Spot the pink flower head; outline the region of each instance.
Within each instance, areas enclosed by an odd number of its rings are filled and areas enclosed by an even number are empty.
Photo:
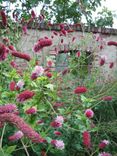
[[[8,138],[10,141],[16,141],[22,138],[24,135],[22,132],[23,131],[17,131],[16,133]]]
[[[37,43],[34,45],[33,50],[35,52],[41,52],[39,51],[45,47],[51,46],[52,44],[52,40],[48,38],[49,39],[45,38],[40,38],[42,39],[39,39]]]
[[[15,89],[16,83],[17,82],[14,81],[10,82],[9,87],[10,91],[14,91]]]
[[[10,64],[13,68],[17,68],[18,66],[15,61],[11,61]]]
[[[113,41],[110,41],[106,44],[109,46],[117,46],[117,42]]]
[[[16,88],[17,90],[22,89],[24,85],[24,81],[23,80],[19,80],[17,84],[16,83]]]
[[[58,131],[54,131],[54,134],[58,136],[61,136],[62,134],[62,133]]]
[[[6,104],[1,106],[0,107],[0,114],[7,113],[12,113],[16,111],[17,110],[17,106],[14,104]]]
[[[81,56],[81,52],[79,51],[76,53],[76,57],[80,57]]]
[[[64,142],[61,140],[52,140],[51,143],[53,145],[58,149],[63,150],[65,145],[64,146]]]
[[[23,102],[27,100],[32,98],[35,94],[34,92],[29,90],[26,90],[22,92],[17,96],[17,100],[20,102]]]
[[[33,9],[31,12],[31,16],[33,19],[36,18],[36,15]]]
[[[37,124],[42,125],[40,124],[44,124],[44,120],[41,119],[37,121]]]
[[[70,70],[67,68],[62,71],[62,75],[64,75],[68,74]]]
[[[47,71],[46,75],[49,79],[50,78],[52,77],[52,73],[48,72]]]
[[[99,147],[100,149],[104,149],[109,143],[109,141],[108,140],[104,140],[100,142]]]
[[[114,64],[114,62],[112,62],[109,64],[109,68],[113,68]]]
[[[47,63],[47,67],[51,67],[55,65],[54,64],[53,60],[48,60]]]
[[[23,135],[29,138],[31,140],[33,141],[31,142],[40,143],[45,142],[45,138],[44,140],[40,135],[41,134],[39,134],[32,129],[29,125],[25,123],[23,119],[13,113],[3,113],[5,114],[0,114],[0,122],[2,123],[7,122],[14,125],[21,131],[23,132],[21,133],[25,134]]]
[[[20,58],[26,60],[26,61],[30,61],[31,59],[30,55],[28,55],[28,54],[15,51],[13,51],[12,54],[12,56]]]
[[[83,86],[78,86],[74,91],[75,94],[79,94],[87,92],[87,88]]]
[[[63,41],[65,40],[61,39],[61,43],[63,43]]]
[[[86,148],[90,148],[91,146],[91,137],[89,132],[88,131],[84,131],[82,135],[83,135],[83,144]]]
[[[61,23],[60,25],[59,23],[60,29],[64,29],[64,23]]]
[[[52,121],[50,125],[55,128],[63,127],[62,126],[62,125],[64,121],[64,120],[63,116],[57,116],[53,122]]]
[[[27,26],[23,26],[22,29],[23,33],[26,34],[27,34]]]
[[[1,61],[5,60],[9,51],[8,49],[4,44],[0,43],[0,61]]]
[[[100,61],[99,62],[100,66],[103,66],[105,63],[107,59],[108,58],[104,55],[102,55]]]
[[[63,116],[57,116],[55,120],[55,121],[59,123],[63,123],[64,121],[64,120]]]
[[[66,36],[67,35],[67,31],[64,29],[62,29],[61,32],[62,35]]]
[[[53,31],[53,34],[57,36],[59,34],[55,31]]]
[[[37,109],[34,107],[30,107],[32,108],[27,109],[25,113],[28,114],[36,114],[37,113]]]
[[[8,48],[12,51],[16,51],[15,47],[13,45],[9,45]]]
[[[101,99],[104,101],[111,101],[112,100],[112,96],[106,96]]]
[[[62,124],[63,123],[54,121],[49,124],[54,128],[58,128],[62,127]]]
[[[5,13],[2,9],[2,11],[0,11],[0,14],[2,18],[2,22],[3,26],[6,26],[7,24],[7,18]]]
[[[38,76],[42,76],[44,72],[44,68],[41,66],[35,66],[35,67],[32,73],[31,78],[33,80],[37,78]]]
[[[73,37],[72,40],[72,42],[74,42],[76,38],[77,37]]]
[[[85,116],[88,118],[93,118],[94,114],[94,113],[91,109],[87,109],[85,112]]]
[[[101,153],[97,156],[113,156],[109,153],[103,152],[104,153]]]

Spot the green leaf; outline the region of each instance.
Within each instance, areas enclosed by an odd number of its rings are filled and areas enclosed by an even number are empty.
[[[5,147],[5,153],[10,154],[15,150],[17,145],[13,145],[15,146],[11,146]]]

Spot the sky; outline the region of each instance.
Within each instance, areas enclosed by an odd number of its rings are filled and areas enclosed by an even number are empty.
[[[114,21],[113,28],[116,28],[117,30],[117,0],[103,0],[102,2],[102,6],[96,9],[98,10],[94,13],[93,14],[93,18],[95,18],[95,17],[97,13],[97,12],[101,11],[103,7],[107,7],[108,9],[112,11],[112,13],[116,14],[116,17],[114,17]],[[34,11],[39,12],[36,14],[39,14],[40,7],[36,7],[38,8]],[[12,8],[10,9],[14,9],[14,6],[13,5],[9,6]],[[85,19],[82,20],[85,22]],[[19,5],[20,6],[21,6],[20,2]],[[6,5],[5,2],[4,5]],[[20,0],[16,0],[18,1]]]

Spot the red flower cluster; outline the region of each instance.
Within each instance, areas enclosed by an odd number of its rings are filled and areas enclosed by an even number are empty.
[[[83,144],[86,148],[90,148],[91,146],[91,137],[89,132],[88,131],[84,131],[82,135],[83,135]]]
[[[100,142],[99,147],[100,149],[104,149],[109,143],[109,141],[108,140],[104,140]]]
[[[31,58],[28,54],[15,51],[12,52],[12,56],[13,56],[23,59],[27,61],[30,61],[31,59]]]
[[[87,109],[85,112],[85,116],[90,119],[91,118],[93,118],[94,114],[94,113],[91,109]]]
[[[20,102],[23,102],[27,100],[32,98],[35,94],[34,92],[29,90],[26,90],[22,92],[17,96],[17,100]]]
[[[2,123],[6,122],[10,123],[14,125],[21,131],[22,131],[22,132],[24,135],[25,136],[31,140],[32,140],[32,142],[38,143],[42,142],[41,143],[45,141],[42,137],[41,139],[41,136],[36,132],[27,124],[25,123],[23,119],[16,115],[12,113],[3,113],[5,114],[0,114],[0,122]]]
[[[10,91],[14,91],[15,89],[16,83],[17,82],[14,81],[10,82],[9,87]]]
[[[109,68],[113,68],[114,64],[114,62],[112,62],[109,64]]]
[[[104,101],[111,101],[112,100],[112,96],[106,96],[101,99]]]
[[[79,94],[87,92],[87,88],[83,86],[78,86],[74,91],[75,94]]]
[[[35,114],[37,111],[38,110],[34,107],[32,107],[28,109],[24,112],[27,114]]]
[[[52,73],[48,72],[45,74],[48,78],[51,78],[52,77]]]
[[[31,12],[31,16],[33,19],[36,18],[36,15],[33,9]]]
[[[49,46],[53,45],[52,44],[52,40],[48,38],[41,38],[41,40],[40,38],[36,44],[35,44],[33,48],[34,52],[38,52],[43,48]]]
[[[6,26],[7,24],[7,19],[4,11],[2,10],[0,13],[0,14],[2,18],[2,22],[3,26]]]
[[[109,41],[107,44],[109,45],[107,46],[117,46],[117,42],[113,41]]]
[[[4,44],[0,43],[0,61],[1,61],[5,60],[9,51],[8,49]]]
[[[16,111],[17,109],[16,105],[14,104],[8,104],[0,106],[0,114],[7,113],[12,113]]]

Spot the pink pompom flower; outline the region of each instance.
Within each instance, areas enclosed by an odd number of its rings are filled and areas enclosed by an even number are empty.
[[[61,136],[62,134],[62,133],[58,131],[54,131],[54,134],[58,136]]]
[[[16,133],[8,138],[10,141],[16,141],[22,138],[24,135],[22,132],[23,131],[17,131]]]
[[[108,144],[109,146],[109,141],[107,140],[102,140],[99,145],[99,146],[100,149],[104,149]]]
[[[24,84],[24,81],[23,80],[19,80],[16,85],[16,89],[18,90],[23,88]]]
[[[94,114],[94,113],[91,109],[87,109],[85,112],[85,116],[88,118],[93,118]]]
[[[27,100],[32,98],[35,94],[34,92],[29,90],[26,90],[24,91],[19,94],[18,93],[17,99],[19,102],[23,102]]]
[[[111,101],[112,100],[112,96],[106,96],[101,99],[104,101]]]
[[[99,156],[113,156],[111,154],[106,152],[103,152],[98,155]]]
[[[99,61],[99,65],[102,66],[104,65],[107,59],[108,58],[104,55],[102,55]]]
[[[78,86],[74,91],[75,94],[79,94],[87,92],[87,88],[83,86]]]
[[[80,57],[81,56],[81,52],[79,51],[76,53],[76,57]]]
[[[36,114],[37,113],[37,109],[34,107],[32,107],[28,109],[24,112],[27,114]]]
[[[63,141],[61,140],[52,140],[51,143],[53,145],[58,149],[63,150],[65,146]]]

